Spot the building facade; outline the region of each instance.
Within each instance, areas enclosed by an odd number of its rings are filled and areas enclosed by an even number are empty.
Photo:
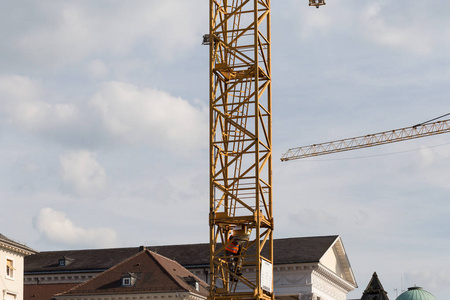
[[[323,300],[345,300],[348,293],[356,288],[357,284],[341,239],[339,236],[323,236],[321,237],[310,237],[298,238],[278,239],[274,241],[274,255],[273,286],[276,299]],[[200,268],[191,267],[190,270],[199,276],[206,273]],[[247,277],[252,274],[251,270],[243,268],[243,274]],[[244,290],[246,287],[238,285],[237,290]]]
[[[1,234],[0,235],[0,299],[5,300],[23,300],[24,278],[23,276],[24,272],[24,257],[36,253],[34,250],[20,243],[14,241]]]
[[[344,300],[349,292],[358,287],[340,236],[328,236],[274,239],[274,290],[277,299],[324,300]],[[43,252],[26,258],[25,265],[25,300],[34,299],[44,291],[52,290],[53,294],[63,292],[65,288],[84,282],[109,269],[139,252],[145,247],[85,250],[53,251]],[[146,247],[145,248],[177,262],[197,277],[208,283],[209,279],[209,244],[191,244],[189,245],[177,245]],[[252,271],[244,269],[243,271],[247,277]],[[41,300],[51,300],[42,296]]]

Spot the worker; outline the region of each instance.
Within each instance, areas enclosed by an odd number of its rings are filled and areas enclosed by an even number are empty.
[[[238,241],[231,235],[229,239],[229,243],[227,244],[225,248],[226,253],[227,257],[229,254],[230,256],[237,255],[240,251],[240,245]]]
[[[228,258],[229,268],[230,273],[236,273],[238,276],[242,275],[241,270],[239,266],[239,261],[241,250],[242,245],[242,241],[241,241],[232,235],[231,235],[227,244],[225,248],[225,253]],[[237,279],[233,276],[230,274],[230,280],[232,281],[236,281]]]
[[[227,244],[225,247],[225,253],[228,258],[229,267],[230,273],[235,273],[239,276],[242,275],[242,261],[243,257],[241,256],[243,251],[244,245],[248,243],[251,231],[245,226],[238,225],[234,227],[232,233],[229,238]],[[235,281],[237,280],[235,276],[230,275],[230,280]]]

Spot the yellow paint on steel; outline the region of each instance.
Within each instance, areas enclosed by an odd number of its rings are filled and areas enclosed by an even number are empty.
[[[370,147],[419,138],[434,135],[450,132],[450,120],[445,120],[408,127],[372,134],[339,140],[289,149],[289,150],[281,156],[281,161],[285,161],[305,158],[352,150]]]
[[[210,278],[210,299],[274,299],[273,292],[267,291],[267,287],[261,286],[261,261],[265,260],[273,265],[272,165],[272,108],[271,89],[270,0],[210,0],[210,29],[208,42],[210,49],[209,91],[210,109]],[[230,233],[239,225],[250,233],[249,239],[241,242],[241,252],[237,257],[233,257],[225,252],[225,246],[229,241]]]

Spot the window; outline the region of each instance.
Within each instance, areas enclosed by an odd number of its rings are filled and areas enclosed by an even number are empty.
[[[6,264],[6,277],[9,278],[14,278],[14,261],[11,259],[7,259]]]
[[[130,287],[135,285],[137,278],[136,274],[132,273],[126,273],[122,275],[121,281],[121,285],[125,287]]]
[[[123,278],[123,280],[122,285],[125,286],[131,286],[131,278],[127,277]]]
[[[67,266],[73,262],[74,260],[74,259],[64,256],[58,260],[58,266],[62,267]]]
[[[200,290],[199,282],[193,277],[191,276],[187,276],[189,277],[184,277],[184,280],[190,285],[198,291]]]
[[[5,294],[5,298],[3,299],[8,300],[16,300],[16,298],[17,298],[15,294],[9,293],[8,292]]]

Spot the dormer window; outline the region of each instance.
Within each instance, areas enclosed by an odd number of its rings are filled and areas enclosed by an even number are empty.
[[[197,279],[191,276],[188,277],[184,277],[185,281],[197,291],[201,290],[200,289],[199,282],[196,280]]]
[[[135,285],[137,278],[137,276],[133,273],[127,273],[123,275],[121,281],[122,279],[122,286],[126,287],[130,287]]]
[[[58,264],[61,268],[62,267],[69,265],[73,260],[74,259],[69,258],[65,256],[64,257],[59,259]]]
[[[125,286],[131,286],[131,278],[126,277],[122,279],[122,285]]]

